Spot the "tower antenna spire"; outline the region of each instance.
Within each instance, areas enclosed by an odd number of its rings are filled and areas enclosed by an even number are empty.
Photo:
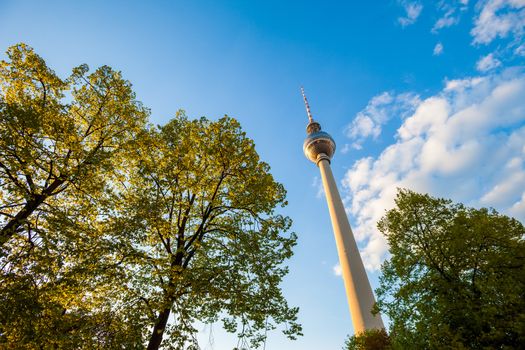
[[[304,91],[304,89],[301,85],[301,91],[304,101],[307,113],[309,120],[310,124],[311,123],[313,122],[313,118],[310,109],[309,104]]]

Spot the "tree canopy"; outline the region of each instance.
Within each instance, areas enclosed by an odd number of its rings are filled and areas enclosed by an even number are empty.
[[[257,346],[264,340],[267,331],[286,324],[285,334],[292,339],[301,334],[296,308],[288,306],[279,285],[287,271],[284,261],[291,257],[297,235],[288,232],[292,221],[275,211],[286,204],[284,187],[273,179],[268,165],[259,159],[253,141],[248,138],[235,118],[225,117],[215,121],[205,118],[191,120],[181,111],[165,125],[156,127],[147,124],[148,112],[136,98],[130,83],[117,71],[105,66],[90,73],[87,65],[81,65],[66,79],[60,79],[30,47],[20,43],[7,51],[8,60],[0,64],[0,345],[24,349],[159,348],[176,349],[197,348],[195,322],[222,322],[225,329]]]
[[[407,190],[400,190],[395,201],[396,207],[385,214],[378,224],[379,229],[386,237],[390,246],[391,258],[383,264],[378,293],[379,310],[390,318],[392,345],[401,349],[519,349],[525,344],[525,228],[519,221],[500,214],[492,209],[476,209]]]
[[[123,194],[123,217],[134,236],[136,258],[128,270],[133,272],[130,278],[130,292],[142,299],[154,321],[154,329],[147,349],[157,349],[165,332],[169,337],[165,344],[177,347],[192,341],[194,320],[214,322],[221,318],[227,330],[234,331],[241,325],[240,336],[251,338],[255,347],[263,340],[265,331],[273,328],[273,319],[279,323],[289,321],[288,335],[295,337],[301,330],[295,321],[297,309],[288,307],[277,285],[288,270],[281,265],[284,260],[291,257],[296,238],[294,234],[286,238],[280,233],[288,230],[291,223],[290,219],[274,213],[276,206],[286,205],[284,188],[273,180],[267,164],[260,161],[253,144],[233,118],[225,117],[213,122],[205,118],[190,121],[180,112],[175,119],[144,137],[144,146],[139,149],[137,172],[129,178],[129,186]],[[168,317],[173,312],[175,322],[167,328]]]
[[[120,73],[104,66],[91,73],[85,64],[75,68],[67,79],[60,79],[31,48],[23,44],[10,47],[7,53],[8,60],[0,62],[0,283],[0,343],[17,344],[17,348],[36,348],[45,347],[74,348],[83,343],[85,347],[104,346],[111,347],[116,338],[125,345],[129,336],[122,333],[127,324],[122,323],[117,333],[116,322],[122,321],[111,308],[116,273],[112,256],[118,247],[105,233],[104,222],[113,206],[110,201],[110,176],[119,164],[116,160],[145,126],[148,111],[136,99],[130,83],[122,78]]]

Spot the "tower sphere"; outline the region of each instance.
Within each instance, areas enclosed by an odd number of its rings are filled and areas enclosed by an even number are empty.
[[[308,135],[305,139],[303,146],[303,150],[306,157],[312,162],[317,163],[319,154],[325,154],[330,160],[335,152],[336,147],[335,142],[331,136],[327,133],[321,130],[320,126],[317,122],[313,121],[308,124],[307,129]]]

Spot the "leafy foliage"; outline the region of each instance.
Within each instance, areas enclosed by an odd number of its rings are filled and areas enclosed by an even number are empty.
[[[379,291],[379,309],[390,317],[394,344],[404,349],[519,349],[525,342],[525,227],[516,220],[499,214],[494,210],[468,208],[462,205],[401,189],[397,196],[395,208],[387,212],[377,226],[387,238],[390,246],[391,259],[383,265]]]
[[[157,349],[161,345],[167,349],[197,348],[194,324],[198,321],[211,323],[221,320],[227,330],[251,341],[254,347],[264,341],[266,332],[280,324],[287,324],[285,333],[292,339],[301,334],[296,308],[289,307],[278,286],[288,269],[282,264],[291,254],[296,241],[296,234],[282,235],[290,228],[291,220],[276,213],[275,209],[286,204],[284,188],[273,179],[266,163],[260,161],[253,144],[233,118],[225,117],[215,122],[205,119],[190,120],[181,112],[168,124],[156,128],[146,125],[149,111],[136,100],[130,84],[119,73],[106,66],[89,73],[86,65],[78,66],[66,80],[60,79],[32,49],[21,43],[8,49],[8,59],[0,64],[0,347],[27,349],[83,349],[102,348]]]
[[[279,234],[290,229],[291,219],[274,214],[274,208],[285,203],[285,190],[270,175],[268,165],[260,161],[252,142],[242,131],[238,122],[227,116],[215,122],[204,119],[190,121],[180,111],[176,118],[157,130],[150,130],[137,154],[138,170],[129,180],[129,186],[123,196],[125,220],[131,224],[129,230],[133,232],[137,259],[128,270],[133,272],[130,284],[130,292],[141,299],[149,309],[155,325],[150,340],[150,348],[157,347],[165,331],[169,336],[164,345],[180,348],[187,342],[194,343],[193,321],[214,322],[222,317],[226,330],[236,333],[238,324],[245,325],[239,335],[251,338],[255,347],[263,340],[265,331],[274,327],[271,319],[278,323],[289,322],[288,335],[293,338],[300,333],[300,326],[295,322],[297,309],[288,307],[278,286],[287,269],[280,264],[291,255],[297,236],[284,237]],[[174,325],[166,327],[169,314],[174,315]]]
[[[147,112],[136,100],[130,83],[122,79],[121,74],[105,66],[88,75],[88,67],[84,65],[74,68],[71,77],[62,81],[33,50],[22,44],[10,48],[7,53],[10,60],[0,62],[0,86],[2,93],[0,97],[0,178],[1,187],[0,198],[2,204],[0,218],[2,226],[0,233],[0,248],[6,248],[6,242],[22,231],[28,231],[36,224],[28,218],[46,214],[42,208],[63,193],[62,199],[68,198],[68,190],[73,197],[79,192],[95,196],[104,189],[104,172],[113,168],[112,159],[145,123]]]
[[[391,344],[390,338],[384,329],[376,330],[378,329],[371,329],[359,334],[350,337],[346,340],[343,350],[388,350],[392,349]]]
[[[9,60],[0,62],[0,269],[0,343],[15,344],[20,348],[60,347],[65,348],[106,346],[119,339],[119,343],[130,343],[124,338],[137,339],[123,332],[126,319],[118,316],[112,306],[112,299],[118,289],[114,286],[118,273],[113,267],[117,264],[119,251],[113,240],[105,235],[105,219],[112,208],[111,193],[108,181],[118,164],[114,161],[143,128],[148,112],[136,99],[130,84],[109,67],[102,67],[89,74],[86,64],[75,68],[69,78],[61,80],[32,49],[23,44],[10,47],[7,53]]]

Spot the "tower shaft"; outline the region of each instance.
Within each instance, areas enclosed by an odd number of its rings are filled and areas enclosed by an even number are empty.
[[[326,154],[322,153],[317,156],[317,164],[320,170],[324,189],[332,224],[348,302],[355,334],[357,334],[369,329],[381,329],[384,327],[380,314],[372,315],[371,310],[375,302],[375,299],[355,240],[341,199],[330,166],[330,159]]]

